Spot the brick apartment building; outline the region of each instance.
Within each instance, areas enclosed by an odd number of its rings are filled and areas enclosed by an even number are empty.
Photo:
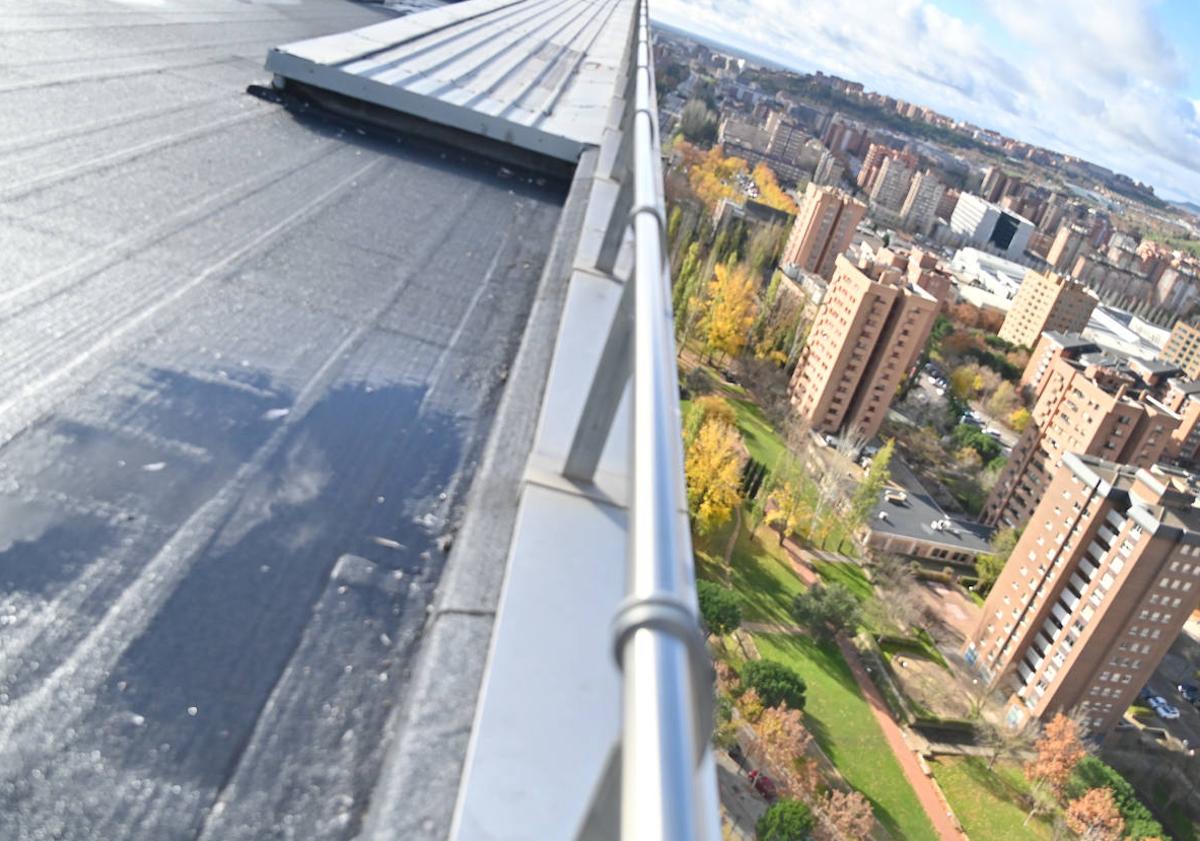
[[[1046,346],[1057,341],[1052,333],[1035,350],[1021,382],[1029,387],[1034,404],[1031,423],[1020,437],[985,504],[981,520],[1000,527],[1018,525],[1026,522],[1042,499],[1052,477],[1068,452],[1096,455],[1118,463],[1147,468],[1159,461],[1171,444],[1172,436],[1180,425],[1181,417],[1155,398],[1153,388],[1119,361],[1101,354],[1089,354],[1049,353]]]
[[[1064,458],[985,603],[980,622],[965,647],[966,657],[987,679],[1008,692],[1008,721],[1015,725],[1030,717],[1041,719],[1060,711],[1082,710],[1093,733],[1103,734],[1121,718],[1200,602],[1200,510],[1197,506],[1197,476],[1163,466],[1140,468],[1073,453]]]
[[[1174,326],[1159,358],[1176,365],[1181,368],[1189,379],[1200,379],[1200,327],[1183,321],[1178,321]]]
[[[1077,332],[1085,328],[1098,300],[1084,285],[1068,277],[1052,273],[1044,274],[1032,271],[1027,272],[999,331],[999,337],[1016,345],[1033,348],[1044,331]]]
[[[781,256],[781,264],[786,267],[794,267],[829,279],[833,274],[835,259],[849,247],[857,227],[866,213],[866,206],[839,190],[811,183],[807,186],[801,207]]]
[[[804,352],[791,382],[792,405],[819,432],[851,435],[867,441],[877,433],[897,388],[914,363],[924,345],[941,303],[933,295],[912,283],[907,272],[894,263],[857,267],[843,255],[837,256],[834,276],[813,324]]]

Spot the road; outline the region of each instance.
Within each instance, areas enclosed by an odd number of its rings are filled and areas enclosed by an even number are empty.
[[[0,10],[0,462],[0,839],[181,839],[352,838],[365,808],[444,558],[511,362],[558,217],[563,188],[409,140],[360,134],[246,95],[269,45],[373,22],[385,12],[343,1],[15,0]]]

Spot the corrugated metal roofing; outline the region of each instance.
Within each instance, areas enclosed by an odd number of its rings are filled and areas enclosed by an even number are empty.
[[[471,0],[339,34],[287,44],[269,51],[266,67],[279,76],[568,161],[575,161],[584,147],[599,144],[624,64],[631,18],[637,6],[633,0]]]

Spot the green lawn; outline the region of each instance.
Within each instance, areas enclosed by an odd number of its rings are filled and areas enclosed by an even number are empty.
[[[830,641],[818,641],[803,635],[761,634],[754,637],[763,658],[784,662],[797,670],[807,681],[806,724],[845,779],[872,801],[878,820],[898,839],[925,841],[938,836],[888,747],[885,738],[836,645]]]
[[[726,396],[736,415],[736,423],[751,457],[771,470],[775,469],[781,455],[786,449],[784,444],[756,404],[751,401]]]
[[[698,541],[695,550],[698,576],[733,588],[742,606],[744,622],[770,622],[786,625],[794,624],[790,611],[794,596],[806,589],[787,561],[780,558],[774,544],[767,545],[743,527],[736,544],[731,561],[732,570],[728,582],[723,575],[722,560],[730,525],[702,545]]]
[[[862,603],[867,602],[874,597],[874,590],[861,567],[851,562],[833,562],[825,561],[814,558],[812,564],[814,570],[824,582],[842,584]]]
[[[978,757],[946,757],[931,763],[933,773],[971,841],[1036,841],[1053,837],[1050,822],[1038,817],[1024,825],[1026,812],[1022,805],[1022,796],[1028,792],[1028,786],[1019,767],[1012,763],[998,763],[993,770],[988,770],[986,760]]]

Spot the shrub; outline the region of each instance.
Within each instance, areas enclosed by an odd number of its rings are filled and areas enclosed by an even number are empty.
[[[818,632],[839,632],[856,628],[861,618],[859,602],[843,584],[835,582],[827,585],[816,583],[807,591],[796,596],[793,602],[792,615],[800,623],[809,627]]]
[[[698,598],[701,617],[707,629],[712,633],[722,636],[732,632],[740,626],[742,619],[741,607],[733,591],[710,581],[700,580],[697,584]]]
[[[1138,798],[1131,784],[1117,771],[1096,757],[1088,755],[1078,762],[1066,787],[1067,798],[1073,800],[1083,796],[1089,789],[1105,787],[1112,791],[1114,801],[1125,822],[1125,831],[1128,839],[1159,838],[1165,837],[1163,827],[1153,817],[1149,810]]]
[[[783,798],[775,801],[756,823],[756,836],[759,841],[807,841],[815,823],[811,810],[807,805],[797,800]]]
[[[758,660],[747,663],[742,670],[743,684],[755,690],[765,707],[776,707],[785,702],[791,709],[802,710],[805,704],[806,683],[798,673],[784,664],[769,660]]]

